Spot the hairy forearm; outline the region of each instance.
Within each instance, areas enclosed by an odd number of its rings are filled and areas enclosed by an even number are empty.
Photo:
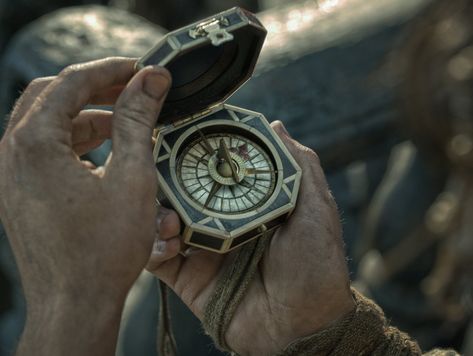
[[[66,355],[70,356],[95,355],[114,355],[115,351],[123,304],[123,300],[104,300],[100,296],[96,298],[82,298],[56,297],[46,301],[39,301],[28,306],[28,315],[24,331],[16,355]]]

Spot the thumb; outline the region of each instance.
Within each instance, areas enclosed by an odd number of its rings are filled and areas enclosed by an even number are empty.
[[[293,156],[302,169],[302,178],[303,184],[301,185],[301,189],[299,201],[302,202],[308,199],[313,199],[314,193],[308,193],[311,189],[317,191],[326,190],[328,193],[328,187],[323,169],[322,169],[319,157],[313,150],[301,144],[292,138],[281,121],[276,121],[271,123],[271,126],[278,135],[284,144]]]
[[[130,81],[119,97],[115,105],[112,123],[112,137],[114,157],[120,160],[134,160],[147,157],[151,154],[151,148],[150,141],[155,124],[170,86],[171,81],[171,77],[168,71],[161,67],[155,67],[149,66],[139,71]]]
[[[275,121],[271,123],[271,126],[296,160],[301,166],[306,159],[311,159],[317,161],[317,163],[320,163],[317,155],[314,151],[307,147],[302,145],[291,137],[284,125],[281,121]]]

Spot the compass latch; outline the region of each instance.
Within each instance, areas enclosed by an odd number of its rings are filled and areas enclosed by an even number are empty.
[[[222,44],[233,40],[234,38],[233,34],[229,33],[226,29],[230,24],[227,18],[223,17],[218,18],[214,18],[199,24],[193,28],[189,30],[189,36],[195,39],[204,37],[208,37],[211,41],[212,45],[216,46],[220,46]]]

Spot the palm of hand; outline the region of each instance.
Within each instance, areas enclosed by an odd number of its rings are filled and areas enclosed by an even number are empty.
[[[314,333],[353,309],[341,235],[341,228],[335,203],[330,193],[322,170],[315,154],[288,137],[280,122],[272,125],[304,170],[298,205],[291,219],[276,232],[263,257],[256,275],[234,315],[226,335],[227,344],[241,355],[250,353],[266,354],[275,353],[296,338]],[[214,289],[221,270],[234,259],[235,252],[224,256],[201,250],[194,250],[185,257],[176,254],[179,249],[179,241],[176,237],[178,229],[178,217],[172,214],[161,223],[161,239],[167,240],[166,251],[157,255],[152,255],[148,268],[172,288],[201,320],[208,300]]]

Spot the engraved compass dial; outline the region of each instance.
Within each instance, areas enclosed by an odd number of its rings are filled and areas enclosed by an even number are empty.
[[[277,173],[272,161],[264,149],[254,142],[242,136],[234,134],[206,134],[198,130],[198,137],[185,148],[179,157],[177,173],[180,183],[190,198],[204,209],[226,214],[238,214],[258,208],[268,200],[274,191]]]

